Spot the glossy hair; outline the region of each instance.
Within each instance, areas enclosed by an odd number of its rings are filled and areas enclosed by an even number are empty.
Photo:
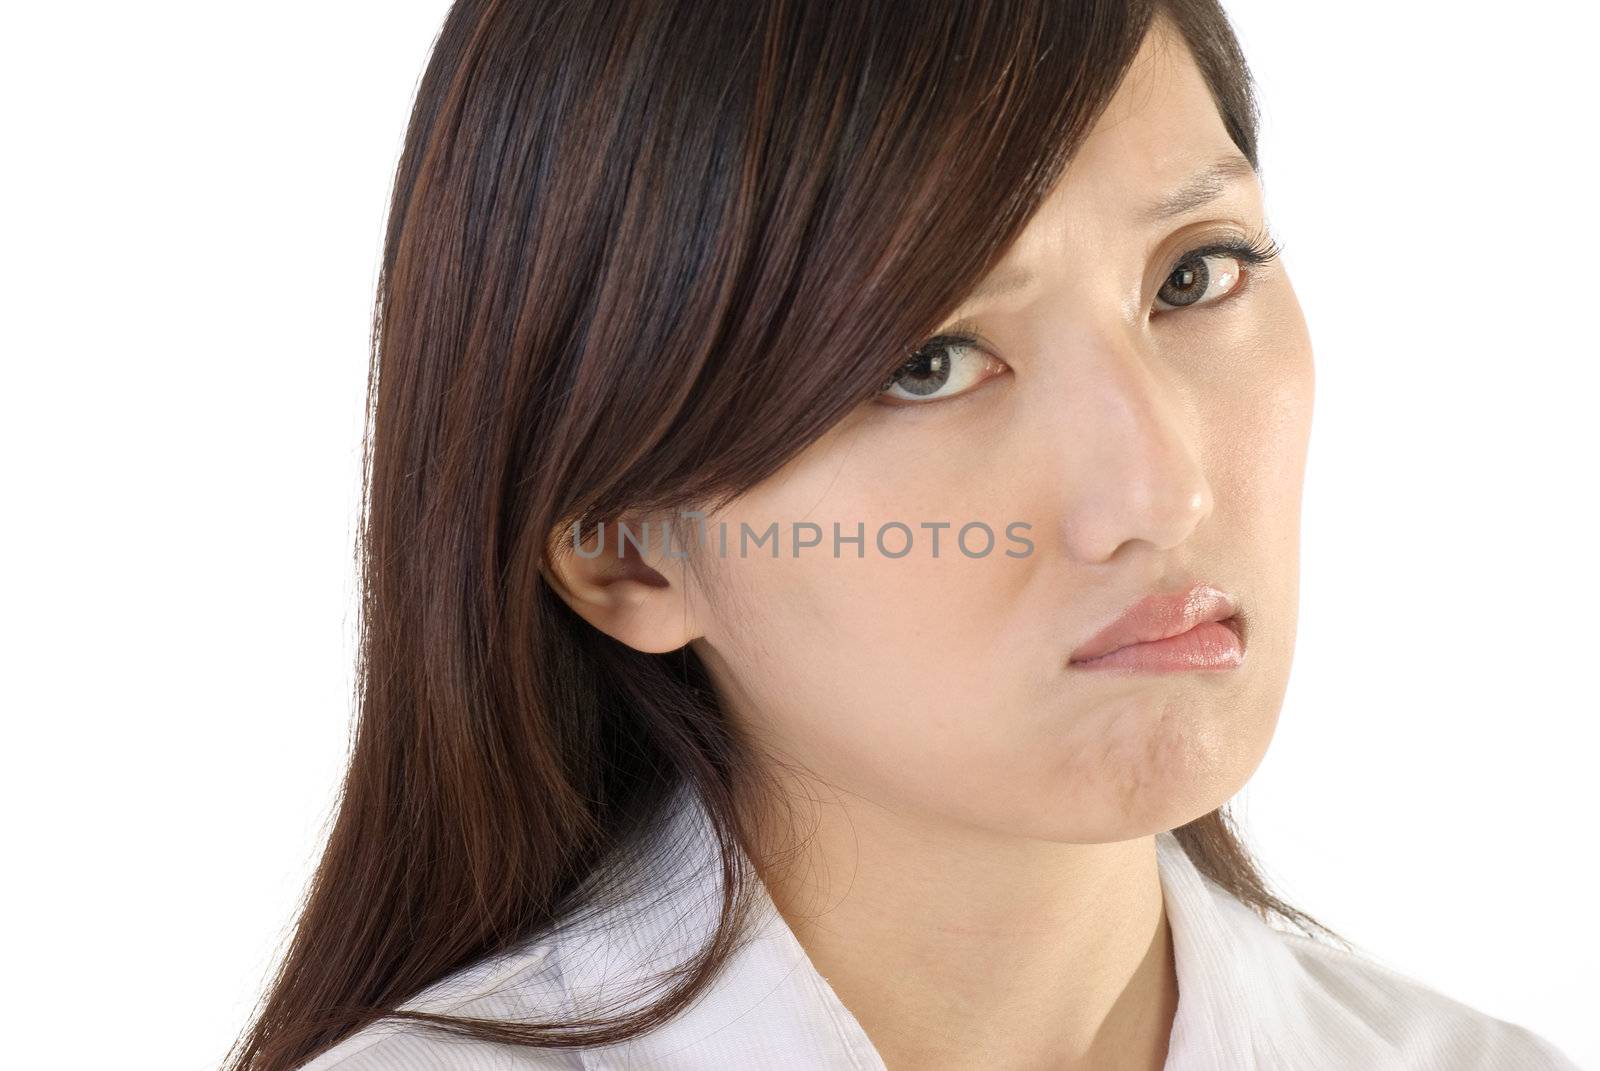
[[[711,982],[742,933],[751,890],[733,852],[750,841],[741,817],[755,764],[691,649],[647,654],[613,640],[575,615],[545,579],[562,529],[651,511],[714,510],[767,477],[876,391],[1012,244],[1113,94],[1156,16],[1168,17],[1194,55],[1233,142],[1258,169],[1256,109],[1248,69],[1218,0],[921,0],[917,4],[808,3],[797,0],[458,0],[448,13],[419,87],[394,185],[374,314],[358,552],[361,606],[356,726],[338,809],[286,951],[252,1023],[227,1056],[229,1071],[287,1071],[379,1018],[407,1019],[490,1040],[559,1048],[616,1042],[666,1022]],[[502,1023],[437,1015],[397,1007],[458,969],[536,938],[614,894],[612,879],[681,784],[699,792],[716,826],[728,893],[716,938],[642,1011],[605,1019]],[[1174,831],[1198,869],[1265,917],[1337,937],[1270,893],[1223,807]]]

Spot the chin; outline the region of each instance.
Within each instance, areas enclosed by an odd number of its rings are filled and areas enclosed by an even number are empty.
[[[1124,711],[1125,718],[1107,746],[1086,748],[1059,766],[1039,792],[1039,800],[1050,800],[1034,813],[1054,815],[1042,836],[1071,843],[1110,843],[1148,836],[1180,827],[1224,805],[1245,786],[1264,758],[1276,720],[1276,710],[1224,704],[1229,714],[1223,718],[1216,703],[1173,698],[1157,710]]]

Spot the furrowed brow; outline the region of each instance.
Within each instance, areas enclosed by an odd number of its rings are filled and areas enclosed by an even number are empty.
[[[1230,183],[1256,177],[1256,171],[1242,155],[1230,154],[1219,158],[1196,173],[1178,189],[1143,206],[1134,218],[1143,225],[1156,225],[1199,208],[1221,197]]]
[[[1146,226],[1160,224],[1204,206],[1221,197],[1231,183],[1257,177],[1257,172],[1242,155],[1230,154],[1218,158],[1196,173],[1178,189],[1142,207],[1136,214],[1137,221]],[[1033,282],[1033,274],[1025,269],[1016,268],[991,276],[972,290],[963,304],[975,305],[988,298],[1000,296],[1025,288]]]

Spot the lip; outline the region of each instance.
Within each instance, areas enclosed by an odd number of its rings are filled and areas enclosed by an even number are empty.
[[[1244,651],[1244,634],[1235,598],[1215,586],[1201,582],[1177,592],[1151,594],[1140,599],[1071,654],[1068,665],[1080,669],[1117,669],[1161,672],[1232,669],[1242,663]]]

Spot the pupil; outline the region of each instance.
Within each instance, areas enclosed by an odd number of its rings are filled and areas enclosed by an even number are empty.
[[[932,347],[917,354],[907,362],[899,379],[899,385],[909,393],[923,395],[934,393],[949,380],[951,361],[941,347]]]
[[[1170,274],[1166,283],[1162,288],[1161,297],[1170,304],[1177,306],[1192,304],[1203,295],[1209,283],[1210,273],[1202,260],[1193,260],[1190,265],[1179,266]]]

